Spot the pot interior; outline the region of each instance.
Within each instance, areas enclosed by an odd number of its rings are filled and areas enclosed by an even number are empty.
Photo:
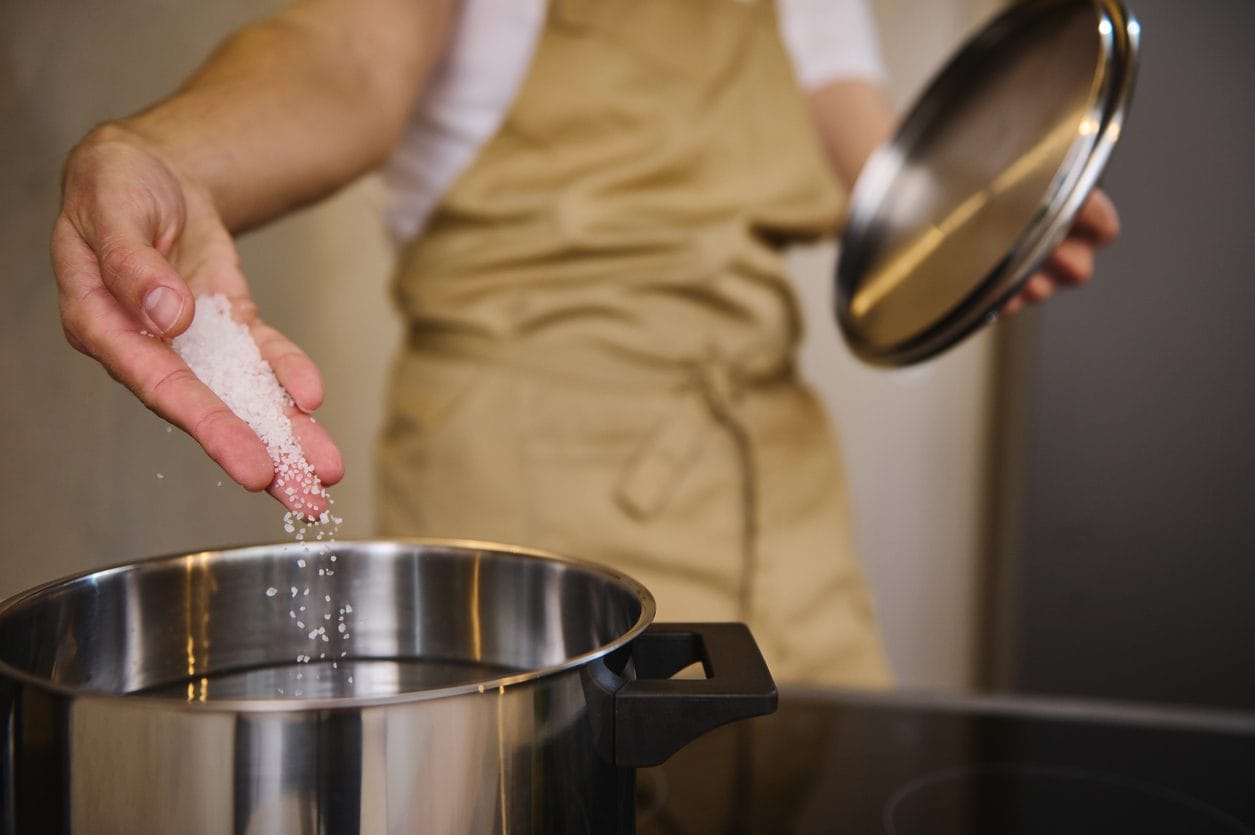
[[[438,695],[518,683],[530,674],[578,664],[631,638],[653,618],[653,601],[647,591],[629,578],[593,565],[505,547],[474,543],[422,542],[349,542],[264,546],[162,557],[72,578],[17,597],[0,607],[0,675],[16,671],[64,690],[116,694],[136,694],[190,701],[356,698],[417,694]]]

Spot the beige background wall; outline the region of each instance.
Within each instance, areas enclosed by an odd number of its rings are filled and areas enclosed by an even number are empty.
[[[157,0],[115,0],[105,3],[2,1],[0,15],[0,294],[0,597],[70,572],[158,553],[284,538],[277,504],[231,486],[188,438],[171,431],[61,338],[46,247],[57,204],[56,184],[63,155],[92,124],[140,107],[165,92],[199,61],[220,35],[277,3],[174,3]],[[969,683],[989,351],[981,339],[924,368],[886,373],[859,366],[839,346],[827,311],[832,247],[800,251],[794,261],[811,325],[804,363],[840,422],[854,489],[859,537],[878,599],[892,659],[903,684],[959,688]],[[377,184],[368,180],[323,205],[245,238],[239,247],[263,314],[308,350],[324,369],[329,397],[319,416],[341,443],[349,473],[335,494],[345,537],[370,534],[372,445],[391,348],[399,331],[387,299],[389,253],[376,219],[383,200]],[[877,5],[896,98],[902,102],[990,4],[982,0],[880,0]]]
[[[876,370],[854,359],[840,342],[830,316],[833,246],[821,246],[797,251],[793,268],[807,315],[808,337],[803,350],[803,369],[824,396],[840,432],[853,495],[856,536],[878,602],[886,645],[900,685],[965,689],[975,681],[980,576],[985,522],[983,518],[992,353],[990,334],[982,334],[930,363],[904,370]],[[997,9],[998,0],[876,0],[875,5],[893,100],[905,108],[925,82],[973,28]]]

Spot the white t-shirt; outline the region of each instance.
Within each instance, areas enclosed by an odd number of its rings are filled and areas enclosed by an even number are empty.
[[[419,232],[443,194],[499,128],[528,69],[544,23],[547,0],[464,0],[453,39],[427,90],[410,118],[383,174],[392,196],[386,220],[396,241],[407,241]],[[873,19],[864,0],[776,0],[781,33],[794,65],[795,74],[804,89],[814,89],[837,79],[860,78],[880,80],[884,74]]]

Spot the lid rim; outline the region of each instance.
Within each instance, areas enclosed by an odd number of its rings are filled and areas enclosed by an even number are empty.
[[[950,348],[986,324],[997,319],[1002,306],[1022,288],[1060,242],[1092,189],[1096,186],[1120,135],[1133,91],[1141,27],[1119,0],[1094,0],[1090,5],[1098,15],[1099,51],[1094,86],[1085,112],[1098,126],[1091,134],[1078,133],[1030,222],[1005,255],[974,285],[973,289],[934,321],[905,336],[877,342],[859,329],[848,307],[875,244],[864,242],[880,214],[889,189],[922,132],[927,130],[943,102],[938,99],[943,92],[962,86],[962,69],[981,62],[1007,31],[1050,9],[1077,5],[1076,0],[1029,0],[1001,13],[969,39],[927,85],[907,114],[894,137],[870,158],[850,197],[851,208],[835,272],[834,313],[843,339],[854,355],[873,365],[895,367],[922,362]]]

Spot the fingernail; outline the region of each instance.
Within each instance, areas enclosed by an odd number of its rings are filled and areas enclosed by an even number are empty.
[[[165,287],[158,287],[148,293],[144,300],[144,308],[151,322],[163,333],[171,329],[177,321],[183,306],[183,301],[176,292]]]

